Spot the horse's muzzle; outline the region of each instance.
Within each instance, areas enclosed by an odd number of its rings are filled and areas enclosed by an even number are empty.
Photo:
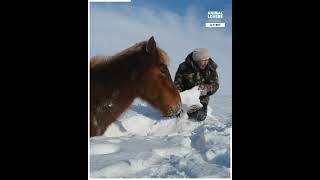
[[[178,105],[171,107],[167,115],[167,116],[172,117],[172,116],[176,116],[180,115],[180,114],[182,110],[181,109],[181,101]]]

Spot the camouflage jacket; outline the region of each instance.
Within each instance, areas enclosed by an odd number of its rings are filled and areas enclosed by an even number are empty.
[[[213,95],[218,89],[219,88],[219,84],[218,75],[216,71],[217,65],[210,57],[207,67],[203,70],[199,69],[197,65],[195,63],[192,58],[192,53],[191,53],[186,57],[185,62],[184,62],[180,64],[175,76],[174,83],[177,88],[180,92],[190,89],[195,86],[200,85],[206,84],[209,85],[209,90],[206,96],[200,96],[200,102],[205,105],[208,105],[209,100],[209,96]]]

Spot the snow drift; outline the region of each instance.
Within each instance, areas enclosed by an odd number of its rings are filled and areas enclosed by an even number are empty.
[[[231,111],[231,96],[211,97],[210,103],[208,107],[208,115],[205,121],[199,122],[190,120],[185,113],[191,105],[197,105],[202,106],[199,101],[200,91],[196,87],[190,90],[180,93],[182,101],[184,113],[178,118],[174,117],[170,118],[164,117],[145,102],[137,98],[127,111],[120,116],[119,120],[112,124],[102,136],[98,137],[94,137],[90,139],[90,177],[119,178],[197,178],[212,177],[221,178],[230,177],[230,137],[232,116]]]

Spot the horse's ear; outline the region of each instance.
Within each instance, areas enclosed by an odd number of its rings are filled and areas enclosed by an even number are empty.
[[[146,47],[146,51],[149,55],[150,54],[156,49],[156,43],[153,36],[148,40]]]

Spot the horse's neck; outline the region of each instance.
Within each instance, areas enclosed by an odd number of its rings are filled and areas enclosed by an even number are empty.
[[[100,66],[96,71],[92,71],[93,75],[92,76],[97,82],[96,88],[100,90],[96,94],[98,107],[107,107],[108,111],[110,111],[116,118],[130,106],[133,101],[137,96],[136,89],[138,84],[137,77],[140,75],[133,69],[133,65],[119,62],[120,63],[105,64],[105,67]]]
[[[131,105],[135,98],[136,98],[134,94],[130,93],[130,91],[126,90],[122,91],[114,91],[111,95],[111,102],[109,101],[107,105],[109,109],[112,113],[115,118],[118,118],[123,112],[127,110],[130,105]]]

